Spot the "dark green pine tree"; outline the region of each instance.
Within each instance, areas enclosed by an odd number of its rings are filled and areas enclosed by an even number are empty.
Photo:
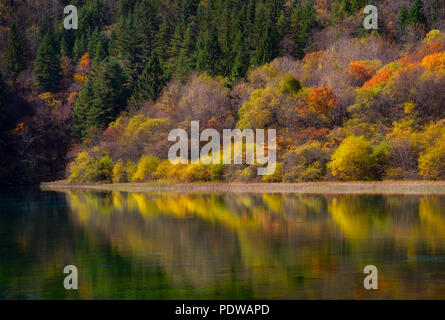
[[[125,66],[130,72],[134,80],[139,74],[143,68],[142,61],[143,61],[142,42],[135,26],[134,19],[132,14],[125,18],[121,17],[116,30],[116,39],[115,43],[117,51],[117,57],[122,61]]]
[[[253,61],[254,66],[259,66],[269,62],[276,57],[277,53],[276,41],[274,28],[268,23],[266,27],[266,31],[263,38],[260,43],[255,52],[253,57]]]
[[[202,32],[197,43],[197,54],[196,69],[198,72],[207,71],[212,75],[221,75],[223,70],[222,59],[222,51],[218,40],[216,28],[212,27],[209,31],[208,35],[206,38]]]
[[[99,64],[90,75],[76,102],[73,112],[74,121],[73,130],[74,135],[81,138],[85,138],[92,128],[105,129],[110,122],[114,120],[126,106],[129,95],[129,90],[127,84],[127,78],[122,69],[117,61],[113,60],[109,61],[105,61]]]
[[[127,84],[126,86],[128,80],[118,62],[113,60],[102,63],[99,67],[99,71],[97,76],[94,80],[93,86],[94,98],[88,113],[88,125],[91,127],[97,127],[103,129],[112,121],[116,118],[125,107],[130,93]]]
[[[168,59],[165,64],[165,73],[167,78],[170,78],[174,73],[176,69],[177,65],[178,58],[180,54],[181,49],[183,40],[182,35],[183,34],[181,26],[178,24],[175,29],[175,31],[170,41],[170,45],[167,49],[167,55]]]
[[[150,57],[142,73],[138,79],[134,92],[134,97],[141,101],[145,101],[149,99],[156,101],[160,94],[165,83],[163,76],[163,74],[157,54],[154,52]]]
[[[8,41],[6,47],[5,58],[8,71],[13,78],[16,78],[17,75],[26,68],[27,64],[28,53],[25,44],[23,35],[17,31],[15,24],[13,24],[8,37]]]
[[[80,58],[87,50],[87,42],[84,33],[83,33],[80,35],[76,36],[76,37],[73,48],[73,58],[76,60]]]
[[[248,68],[248,58],[246,53],[244,41],[244,37],[241,31],[237,31],[239,32],[236,34],[233,46],[233,52],[235,53],[234,66],[233,64],[231,75],[233,79],[237,79],[241,78],[245,76]]]
[[[73,120],[72,132],[74,137],[78,139],[82,139],[88,134],[88,130],[89,126],[87,120],[88,122],[88,111],[91,106],[93,99],[94,93],[92,87],[92,82],[90,77],[81,91],[74,107],[73,112]]]
[[[49,32],[51,28],[51,24],[49,20],[46,15],[44,16],[43,16],[39,25],[39,31],[40,39],[44,39],[42,38]]]
[[[426,19],[424,13],[422,0],[414,0],[414,1],[411,6],[407,17],[407,24],[420,23],[426,23]]]
[[[59,49],[53,32],[50,30],[44,37],[38,50],[35,62],[34,74],[39,83],[39,88],[44,91],[49,91],[54,92],[58,90],[61,77],[60,60]]]
[[[189,24],[182,43],[179,55],[176,66],[176,71],[175,69],[174,77],[183,81],[185,81],[190,71],[194,69],[196,64],[195,48],[196,44],[196,31],[195,24]]]
[[[206,43],[205,36],[203,31],[201,31],[199,35],[197,40],[196,57],[196,65],[195,67],[196,71],[201,72],[209,69],[211,64],[209,54],[208,56],[208,52],[206,49]]]
[[[137,2],[137,0],[120,0],[118,6],[118,12],[119,16],[128,16],[129,13],[133,11],[134,7]]]
[[[136,29],[138,36],[141,40],[142,44],[142,51],[143,59],[142,64],[143,62],[144,66],[153,51],[155,46],[155,39],[158,32],[159,26],[157,11],[151,0],[142,0],[135,4],[134,13],[134,17]]]
[[[364,1],[362,0],[352,0],[351,5],[351,12],[352,14],[356,14],[358,12],[363,8],[364,8]]]
[[[167,71],[168,59],[168,50],[172,31],[172,27],[168,17],[168,15],[164,15],[162,22],[159,28],[159,31],[156,36],[155,43],[155,50],[159,58],[160,62],[165,75]]]
[[[222,59],[223,55],[221,47],[218,38],[218,34],[216,28],[212,27],[209,32],[209,35],[205,46],[208,52],[208,56],[210,57],[210,62],[211,62],[209,71],[211,75],[223,75],[223,66]]]
[[[407,23],[408,14],[407,9],[405,5],[403,3],[398,12],[398,23],[401,28],[402,28],[406,27]]]
[[[60,55],[63,56],[68,57],[70,55],[68,47],[68,44],[65,37],[63,37],[61,38],[60,47]]]
[[[94,58],[96,62],[100,62],[104,60],[108,55],[107,49],[108,47],[107,42],[105,38],[101,33],[97,41],[95,48]]]

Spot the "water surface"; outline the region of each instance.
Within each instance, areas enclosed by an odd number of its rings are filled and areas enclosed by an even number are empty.
[[[445,195],[419,195],[298,194],[198,193],[149,193],[67,190],[63,191],[27,191],[2,193],[0,197],[0,299],[445,299]],[[63,267],[70,264],[77,266],[79,273],[79,291],[68,291],[63,288]],[[371,263],[379,269],[379,289],[368,291],[363,288],[363,268]]]

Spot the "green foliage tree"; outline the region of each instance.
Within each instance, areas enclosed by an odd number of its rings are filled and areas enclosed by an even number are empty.
[[[163,76],[163,74],[157,54],[154,52],[151,56],[146,65],[141,75],[138,80],[137,84],[135,88],[134,96],[138,99],[144,101],[150,99],[156,101],[165,83]]]
[[[22,34],[18,31],[14,23],[11,27],[5,52],[5,58],[8,71],[13,78],[14,78],[22,71],[26,68],[28,55],[27,49],[24,42],[24,38]]]
[[[400,27],[404,28],[407,24],[408,16],[408,12],[406,7],[403,3],[398,12],[398,23]]]
[[[76,102],[74,109],[74,120],[73,133],[79,137],[84,138],[88,133],[91,128],[105,129],[107,125],[117,117],[121,111],[125,108],[129,93],[127,82],[127,78],[119,64],[114,60],[103,62],[97,66],[88,79],[87,83],[80,93],[79,98]]]
[[[54,33],[50,30],[44,37],[40,46],[38,50],[36,58],[35,63],[34,73],[39,83],[39,87],[41,90],[54,92],[58,90],[61,77],[60,58],[60,53],[55,37]]]
[[[424,14],[423,4],[421,0],[414,0],[414,1],[411,6],[409,12],[407,16],[407,22],[408,24],[419,23],[426,23],[426,18]]]

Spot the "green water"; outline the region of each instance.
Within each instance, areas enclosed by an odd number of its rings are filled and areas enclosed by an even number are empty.
[[[5,192],[0,195],[0,299],[346,299],[445,299],[445,195],[363,195],[241,194],[125,193],[70,190],[61,192],[45,191]],[[74,264],[79,270],[79,290],[65,290],[63,286],[63,267]],[[378,268],[378,290],[365,290],[363,286],[363,267],[371,264]]]

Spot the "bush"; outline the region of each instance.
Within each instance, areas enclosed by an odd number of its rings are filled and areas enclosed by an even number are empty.
[[[285,79],[281,81],[279,85],[279,89],[281,93],[288,94],[295,94],[299,92],[302,88],[300,81],[296,78],[292,76],[290,76]]]
[[[108,156],[103,156],[95,161],[91,167],[87,170],[87,174],[86,178],[88,182],[104,182],[111,183],[113,174],[113,160]]]
[[[163,160],[158,166],[155,172],[155,175],[157,179],[166,179],[169,177],[169,173],[172,169],[172,165],[169,160]]]
[[[87,182],[87,171],[91,165],[93,161],[93,159],[89,156],[88,152],[79,152],[76,157],[75,160],[68,165],[68,169],[69,173],[68,182],[71,183],[80,183]]]
[[[420,175],[426,178],[434,180],[445,179],[445,144],[442,140],[442,143],[437,146],[431,148],[426,151],[419,156],[419,163]]]
[[[133,178],[137,170],[137,166],[134,162],[130,161],[127,161],[125,169],[127,180],[128,181],[133,181]]]
[[[262,181],[265,182],[282,182],[283,178],[283,163],[281,163],[277,162],[276,167],[276,169],[274,173],[270,175],[266,175],[262,176]]]
[[[210,165],[198,164],[189,164],[185,172],[185,177],[187,181],[196,182],[198,181],[203,182],[207,182],[212,180],[212,169]]]
[[[312,141],[299,147],[295,150],[286,154],[284,168],[284,180],[290,182],[313,181],[317,181],[322,179],[326,173],[326,164],[329,160],[330,150],[323,147],[319,141]]]
[[[155,172],[160,162],[160,161],[157,157],[151,156],[142,156],[138,163],[136,172],[133,176],[131,181],[134,182],[142,182],[151,180],[155,179]]]
[[[176,180],[182,182],[186,180],[186,173],[187,165],[183,164],[176,164],[171,166],[167,176],[168,179]]]
[[[70,174],[68,180],[70,183],[105,182],[112,182],[113,160],[108,156],[104,156],[96,160],[89,155],[88,152],[80,152],[72,163],[69,164],[69,172]]]
[[[113,184],[114,183],[118,183],[127,182],[127,177],[125,169],[125,164],[123,160],[121,159],[118,161],[117,161],[113,168],[112,177]]]
[[[362,136],[350,136],[344,140],[338,148],[333,154],[331,158],[332,161],[328,163],[328,168],[331,169],[333,176],[345,181],[356,180],[370,180],[372,175],[370,173],[373,164],[372,161],[372,147],[370,141],[368,141]]]
[[[220,181],[224,180],[225,165],[221,164],[211,165],[212,175],[212,181]]]

